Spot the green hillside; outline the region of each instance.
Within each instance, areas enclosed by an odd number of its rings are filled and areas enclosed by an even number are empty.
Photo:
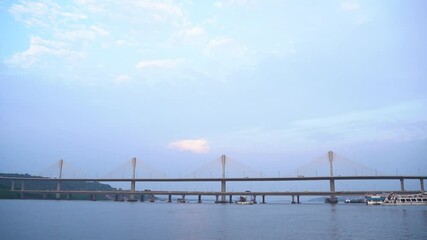
[[[101,191],[116,190],[116,189],[107,184],[104,184],[97,182],[66,181],[61,183],[61,190],[92,190]],[[42,180],[38,181],[29,181],[25,182],[24,188],[27,190],[56,190],[57,186],[57,183],[53,181],[45,181]],[[16,192],[11,192],[12,181],[8,180],[0,179],[0,199],[20,199],[20,194]],[[0,176],[5,177],[19,177],[44,178],[39,176],[34,176],[27,174],[20,174],[0,173]],[[25,199],[42,199],[44,195],[40,194],[25,194]],[[90,198],[89,196],[85,195],[72,195],[70,199],[77,200],[86,200]],[[14,183],[15,190],[20,190],[23,182],[19,180],[15,180]],[[54,199],[56,194],[50,194],[46,197],[49,199]],[[106,198],[102,196],[97,196],[97,199],[101,200]],[[67,196],[62,196],[63,199]]]

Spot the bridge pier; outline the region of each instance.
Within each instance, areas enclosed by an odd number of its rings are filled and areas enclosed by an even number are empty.
[[[181,201],[182,203],[186,203],[185,196],[186,195],[182,195],[182,200]]]
[[[420,180],[420,184],[421,192],[423,193],[425,191],[424,188],[424,181],[422,180],[425,180],[421,178]]]
[[[291,204],[295,204],[296,203],[294,198],[296,197],[293,195],[292,194],[292,199]]]
[[[91,194],[91,201],[96,201],[96,194]]]
[[[265,195],[262,195],[262,204],[263,204],[267,203],[265,201]]]
[[[45,193],[43,193],[43,199],[47,200],[45,199],[47,199],[47,194]]]
[[[61,181],[58,181],[57,184],[57,191],[60,191],[61,189]],[[60,193],[56,193],[56,199],[59,200],[61,199],[61,194]]]
[[[15,189],[15,182],[16,181],[12,180],[11,185],[11,191],[14,191]]]
[[[71,194],[66,194],[66,198],[67,200],[71,200]]]
[[[232,199],[232,195],[229,195],[229,202],[230,204],[233,203]]]
[[[297,195],[297,204],[300,204],[300,197],[301,196]]]
[[[330,192],[332,193],[330,197],[331,201],[330,203],[333,204],[335,204],[339,202],[337,201],[334,193],[335,191],[335,182],[333,178],[333,167],[334,153],[331,151],[329,151],[328,154],[328,156],[330,164]]]
[[[201,196],[202,195],[198,195],[198,203],[202,203]]]
[[[172,195],[168,195],[168,201],[166,202],[171,203],[172,201]]]
[[[401,191],[405,191],[404,184],[404,179],[402,178],[400,179]]]
[[[25,198],[23,197],[25,197],[23,192],[21,191],[26,189],[25,188],[24,180],[21,180],[21,189],[20,198],[23,199]]]
[[[131,192],[136,192],[135,191],[135,186],[136,184],[134,179],[135,179],[136,160],[135,156],[132,160],[132,178],[133,180],[131,182]],[[133,193],[131,193],[129,197],[129,201],[136,201],[135,196]]]
[[[256,198],[257,196],[258,195],[253,195],[253,201],[256,205],[257,201]]]
[[[221,203],[225,203],[226,201],[226,196],[224,195],[226,192],[226,182],[227,181],[223,180],[221,182],[221,193],[223,193],[223,195],[221,195]],[[222,177],[224,180],[226,176],[225,175],[226,156],[224,155],[221,156],[222,170]]]
[[[143,194],[141,194],[140,198],[140,202],[145,202],[145,195]]]
[[[219,203],[219,195],[215,195],[216,201],[215,199],[215,203]]]

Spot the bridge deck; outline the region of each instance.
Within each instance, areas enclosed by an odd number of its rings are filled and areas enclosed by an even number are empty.
[[[196,195],[213,196],[231,195],[236,196],[242,195],[271,196],[327,196],[332,194],[337,195],[349,196],[350,195],[357,195],[378,194],[391,191],[379,191],[381,190],[373,191],[337,191],[333,192],[327,191],[289,191],[265,192],[261,191],[251,192],[229,192],[207,191],[131,191],[127,190],[115,191],[88,191],[66,190],[14,190],[15,192],[24,193],[52,194],[56,193],[65,194],[96,194],[100,195],[113,194],[120,194],[125,195],[134,194],[139,195],[143,194],[164,195],[191,195],[198,196]],[[399,194],[416,194],[421,192],[419,191],[393,191],[394,193]]]
[[[236,178],[134,178],[136,179],[128,178],[63,178],[59,179],[55,178],[43,178],[7,177],[0,177],[0,180],[17,180],[40,181],[79,181],[102,182],[129,182],[133,181],[138,182],[202,182],[241,181],[299,181],[328,180],[390,180],[413,179],[425,180],[427,176],[336,176],[332,177],[324,176],[320,176],[318,177],[260,177],[252,178],[254,177]]]

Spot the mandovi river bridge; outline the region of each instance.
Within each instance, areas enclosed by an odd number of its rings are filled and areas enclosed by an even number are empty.
[[[370,171],[361,165],[351,161],[352,164],[357,166],[352,175],[334,175],[334,165],[337,154],[331,151],[327,153],[329,173],[327,176],[317,176],[317,169],[315,176],[308,176],[299,174],[311,166],[318,164],[322,162],[321,158],[302,168],[296,176],[258,177],[231,177],[227,176],[226,166],[229,161],[225,154],[220,157],[221,167],[221,177],[182,177],[176,178],[158,177],[136,178],[136,158],[131,159],[131,177],[127,178],[63,178],[62,174],[63,168],[63,160],[59,160],[59,173],[57,178],[37,178],[15,177],[0,177],[0,179],[12,181],[11,190],[12,191],[21,193],[21,198],[25,198],[25,194],[34,193],[41,194],[45,197],[49,194],[56,194],[56,199],[62,199],[62,195],[69,199],[71,195],[78,194],[90,195],[92,200],[96,200],[96,195],[113,196],[114,200],[118,200],[122,196],[126,196],[127,201],[144,201],[147,194],[167,197],[167,202],[172,202],[172,196],[179,196],[181,200],[185,201],[186,196],[197,196],[197,202],[202,203],[202,196],[214,196],[216,203],[232,203],[233,196],[250,195],[255,201],[258,196],[263,204],[266,202],[266,196],[288,196],[292,197],[292,203],[300,203],[300,196],[328,196],[332,203],[336,203],[336,196],[359,196],[369,194],[374,194],[386,192],[390,192],[390,190],[380,190],[336,191],[335,186],[335,181],[342,181],[355,180],[359,181],[368,180],[374,181],[387,180],[394,180],[400,182],[400,189],[398,183],[396,189],[392,192],[400,194],[412,194],[426,191],[424,190],[424,180],[427,176],[378,175],[376,170]],[[314,182],[321,181],[325,181],[329,182],[329,191],[270,191],[227,191],[227,183],[234,182],[291,182],[294,181],[309,181]],[[136,182],[218,182],[221,188],[216,191],[185,191],[175,190],[170,191],[152,190],[136,190]],[[85,190],[66,190],[61,188],[61,183],[66,181],[79,182],[126,182],[130,183],[130,190],[89,191]],[[24,184],[31,181],[49,181],[56,182],[57,190],[33,189],[26,189]],[[409,190],[405,190],[405,180],[419,180],[420,186],[419,191]],[[20,189],[16,189],[15,182],[21,182]]]

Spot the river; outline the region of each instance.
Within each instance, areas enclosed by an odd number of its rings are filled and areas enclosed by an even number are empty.
[[[202,203],[188,203],[184,204],[160,202],[156,203],[97,201],[13,200],[0,200],[0,240],[21,240],[25,239],[38,240],[71,240],[100,239],[104,240],[171,239],[230,239],[235,240],[246,239],[376,239],[427,239],[427,206],[369,206],[362,204],[342,204],[334,205],[315,203],[289,204],[267,204],[245,205]]]

